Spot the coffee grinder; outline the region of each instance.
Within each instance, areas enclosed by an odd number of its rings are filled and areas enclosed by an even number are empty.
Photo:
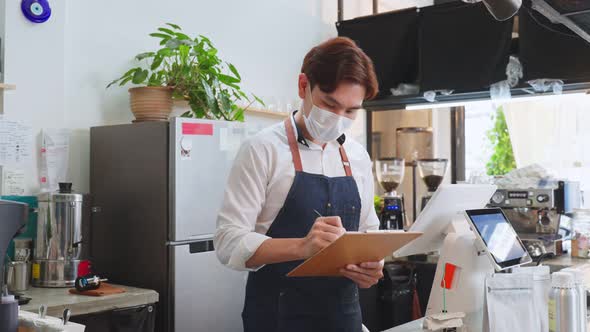
[[[428,189],[428,193],[422,198],[421,207],[422,211],[434,193],[442,182],[447,169],[448,163],[448,159],[417,159],[417,165],[420,176],[426,185]]]
[[[380,184],[386,193],[382,195],[383,205],[380,215],[380,229],[391,230],[404,230],[405,218],[403,196],[397,194],[396,190],[401,183],[404,177],[405,161],[401,158],[388,158],[376,160],[376,175]]]

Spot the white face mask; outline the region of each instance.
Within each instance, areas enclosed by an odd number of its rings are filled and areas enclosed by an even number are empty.
[[[341,116],[329,111],[321,109],[314,105],[311,94],[311,91],[308,85],[306,93],[306,98],[309,98],[309,104],[311,104],[311,109],[308,116],[303,116],[307,131],[313,138],[315,140],[321,143],[325,143],[336,139],[342,135],[347,129],[351,127],[353,120],[347,117]]]

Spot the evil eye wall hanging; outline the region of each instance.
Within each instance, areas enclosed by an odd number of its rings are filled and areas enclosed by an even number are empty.
[[[51,9],[49,5],[48,0],[22,0],[21,5],[21,9],[25,17],[30,21],[36,23],[41,23],[45,22],[50,18],[51,14]]]

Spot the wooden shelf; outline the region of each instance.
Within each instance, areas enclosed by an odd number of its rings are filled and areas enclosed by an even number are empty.
[[[288,117],[291,113],[287,112],[277,112],[261,109],[249,108],[245,110],[246,115],[247,114],[264,116],[277,117],[284,118]]]
[[[288,112],[276,112],[262,109],[254,108],[250,108],[252,107],[245,109],[245,114],[258,116],[273,117],[286,118],[292,113]],[[188,102],[184,100],[178,100],[174,99],[174,105],[177,107],[189,107]]]
[[[0,89],[8,90],[12,90],[16,89],[16,85],[12,84],[10,84],[0,83]]]

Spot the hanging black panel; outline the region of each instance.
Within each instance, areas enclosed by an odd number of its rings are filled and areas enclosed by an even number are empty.
[[[423,8],[421,12],[422,16],[419,35],[419,53],[420,83],[421,91],[444,89],[463,90],[485,89],[491,84],[506,79],[505,69],[509,59],[513,19],[501,22],[495,20],[489,13],[483,3],[471,4],[456,2]]]
[[[380,96],[390,95],[390,88],[395,88],[400,83],[412,83],[416,82],[417,64],[417,44],[418,14],[415,8],[387,13],[353,19],[336,23],[339,36],[349,37],[371,58],[374,64],[380,88]]]
[[[529,7],[523,7],[519,13],[520,58],[524,71],[524,79],[529,80],[541,78],[563,79],[564,81],[575,82],[588,81],[590,77],[590,44],[585,41],[561,24],[553,24],[543,16]]]
[[[590,33],[590,1],[586,0],[545,0],[548,4],[560,13],[560,14],[565,15],[587,33]]]

